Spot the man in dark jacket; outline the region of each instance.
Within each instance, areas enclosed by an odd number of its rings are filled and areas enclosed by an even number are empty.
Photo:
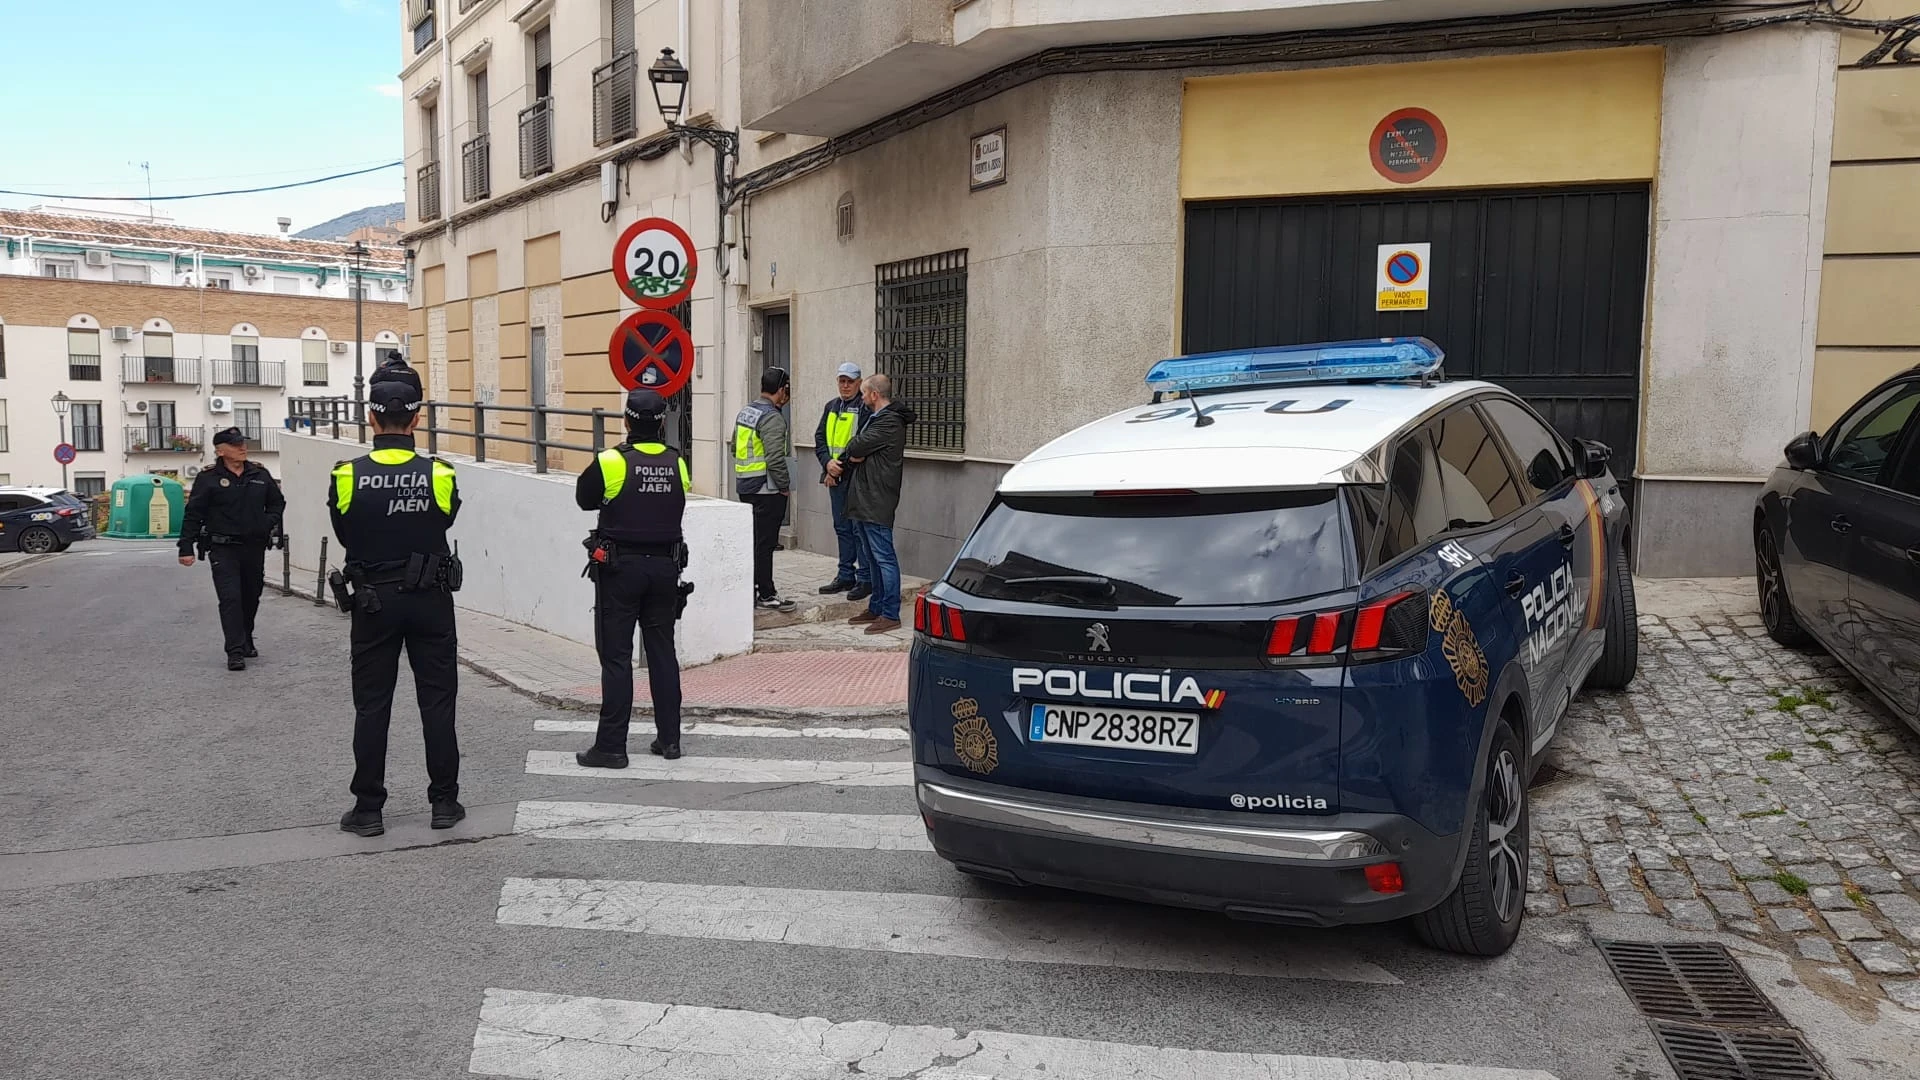
[[[900,570],[891,535],[902,488],[907,428],[917,417],[912,409],[892,403],[890,378],[878,373],[865,379],[864,400],[873,413],[840,455],[828,464],[828,475],[836,480],[848,477],[847,516],[859,526],[872,566],[873,591],[867,611],[852,617],[848,622],[866,625],[866,633],[876,634],[900,628]]]
[[[838,570],[833,581],[819,589],[822,594],[848,593],[848,599],[856,601],[865,599],[872,594],[872,559],[865,554],[860,529],[846,514],[846,494],[849,489],[849,479],[838,479],[827,474],[832,458],[840,455],[870,415],[862,395],[860,367],[852,363],[842,363],[837,370],[838,395],[825,405],[814,436],[815,454],[822,469],[821,482],[827,487],[834,526],[838,541]]]
[[[217,462],[197,474],[184,511],[178,551],[180,565],[192,567],[196,545],[205,551],[212,570],[229,670],[245,670],[247,659],[258,655],[252,634],[263,589],[265,552],[281,530],[285,501],[277,482],[265,467],[247,460],[247,439],[244,430],[233,426],[216,433],[213,440]]]

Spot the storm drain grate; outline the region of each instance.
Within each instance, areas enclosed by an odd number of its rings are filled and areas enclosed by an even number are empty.
[[[1789,1026],[1721,944],[1706,943],[1667,943],[1600,941],[1598,947],[1634,1004],[1652,1019],[1745,1027],[1784,1028]]]
[[[1652,1025],[1659,1042],[1680,1080],[1827,1080],[1827,1075],[1813,1058],[1798,1034],[1785,1030],[1759,1031],[1723,1030],[1657,1021]]]

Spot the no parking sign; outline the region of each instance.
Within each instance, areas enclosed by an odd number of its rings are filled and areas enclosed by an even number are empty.
[[[1424,311],[1429,309],[1428,279],[1431,250],[1431,243],[1411,243],[1407,244],[1383,244],[1379,246],[1376,311]]]

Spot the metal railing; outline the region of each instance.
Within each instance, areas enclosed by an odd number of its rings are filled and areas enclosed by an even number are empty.
[[[489,133],[483,131],[462,145],[462,201],[471,203],[490,197],[490,166],[491,154]]]
[[[126,427],[125,432],[127,453],[198,453],[204,442],[204,429],[197,427],[184,427],[172,425],[142,425]]]
[[[418,220],[427,221],[438,219],[441,215],[440,165],[438,161],[431,161],[417,169]]]
[[[283,429],[275,428],[264,428],[257,430],[244,430],[247,449],[251,452],[278,452],[280,448],[280,436]]]
[[[625,434],[625,421],[621,412],[601,409],[582,410],[542,406],[518,406],[428,401],[422,406],[422,421],[415,434],[425,437],[427,453],[439,453],[441,437],[472,440],[474,461],[486,463],[489,444],[508,444],[532,447],[532,467],[537,474],[548,472],[548,450],[574,451],[595,454],[618,443]],[[293,398],[288,401],[287,429],[366,443],[370,437],[370,425],[362,421],[357,403],[344,398]],[[565,423],[550,424],[555,417],[580,417],[591,419],[590,443],[573,442],[549,437],[553,428],[565,431]],[[500,416],[525,417],[528,436],[486,432],[487,418]],[[445,426],[445,422],[456,418],[465,412],[470,427]]]
[[[74,380],[101,381],[101,357],[97,354],[77,354],[69,353],[69,378]]]
[[[252,387],[267,387],[278,388],[284,385],[284,362],[258,361],[221,360],[217,359],[211,362],[212,383],[217,386]]]
[[[185,357],[148,357],[136,356],[123,356],[123,384],[199,385],[198,359]]]
[[[628,50],[592,72],[594,141],[597,146],[632,137],[637,131],[636,103],[637,99],[637,53]]]
[[[523,179],[550,172],[554,169],[553,136],[553,98],[543,97],[518,113],[520,164],[520,172]]]

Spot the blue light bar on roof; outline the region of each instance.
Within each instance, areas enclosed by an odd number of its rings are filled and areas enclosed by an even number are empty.
[[[1432,341],[1423,337],[1373,339],[1229,351],[1174,358],[1155,363],[1145,378],[1151,389],[1183,391],[1241,386],[1279,385],[1305,382],[1412,378],[1436,373],[1442,366],[1445,353]]]

